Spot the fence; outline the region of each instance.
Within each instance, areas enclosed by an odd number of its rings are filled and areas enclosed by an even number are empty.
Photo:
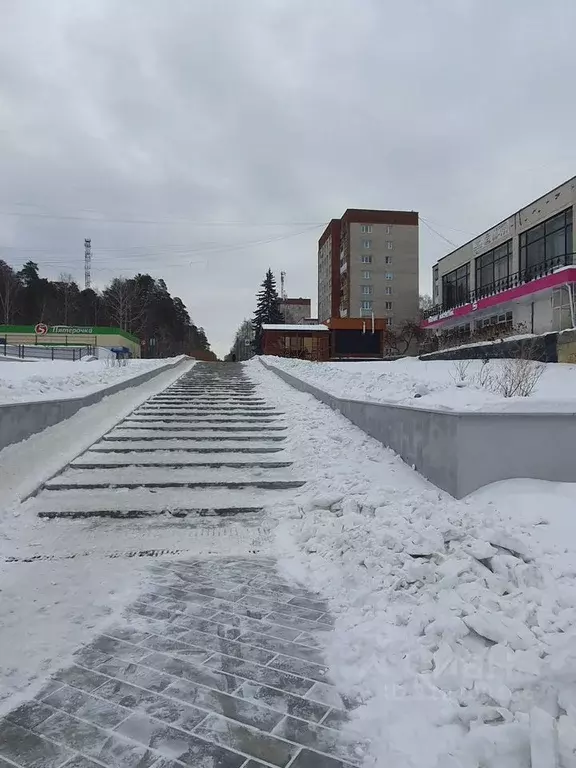
[[[5,340],[0,340],[0,355],[14,357],[22,359],[63,360],[75,361],[94,354],[94,347],[90,345],[75,347],[53,347],[37,345],[22,345],[7,344]]]

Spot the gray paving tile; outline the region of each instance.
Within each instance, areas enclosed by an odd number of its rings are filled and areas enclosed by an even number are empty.
[[[112,681],[99,689],[98,693],[109,701],[113,701],[129,710],[134,710],[183,729],[190,731],[203,720],[207,713],[183,701],[179,701],[169,697],[173,694],[166,689],[165,695],[155,693],[138,688],[129,684],[116,681]],[[131,715],[129,711],[125,711],[125,716]]]
[[[6,717],[10,722],[19,726],[33,730],[38,725],[49,717],[54,714],[54,710],[49,706],[34,700],[29,702],[24,703],[15,709],[9,712]]]
[[[67,684],[88,692],[92,691],[107,681],[107,677],[97,671],[85,669],[78,666],[74,665],[65,669],[58,671],[54,676],[55,679]],[[113,663],[107,661],[103,666]]]
[[[266,620],[279,625],[310,632],[329,632],[333,630],[330,626],[314,621],[308,620],[297,616],[293,616],[277,612],[272,612],[265,615]]]
[[[292,763],[291,768],[348,768],[351,764],[340,760],[313,752],[307,749],[303,749]]]
[[[178,760],[187,765],[220,768],[240,768],[244,761],[243,757],[220,746],[179,730],[157,722],[152,719],[142,715],[135,714],[119,726],[117,732],[155,750],[166,757]]]
[[[133,626],[125,625],[115,625],[117,626],[107,627],[106,634],[109,636],[132,643],[137,645],[147,638],[151,634],[141,630]]]
[[[308,678],[315,681],[324,682],[330,682],[328,676],[328,668],[325,666],[305,661],[301,659],[279,655],[269,663],[269,666],[293,674]]]
[[[96,757],[108,737],[108,732],[101,728],[79,720],[65,712],[59,711],[35,727],[35,732],[76,751],[80,751],[88,756]]]
[[[112,658],[112,654],[106,654],[87,645],[86,647],[82,648],[74,653],[73,658],[74,662],[78,665],[92,669],[109,660]]]
[[[252,757],[265,761],[281,768],[287,765],[296,753],[298,748],[293,745],[272,736],[264,734],[254,729],[230,721],[217,715],[210,715],[196,730],[196,734],[203,737]]]
[[[337,708],[343,710],[347,708],[343,698],[334,686],[327,683],[320,682],[316,682],[310,690],[306,693],[306,698],[326,705],[333,708]]]
[[[262,619],[256,619],[223,611],[215,614],[212,618],[213,621],[239,629],[239,634],[249,631],[254,631],[262,633],[288,641],[294,641],[302,632],[297,629],[293,629],[270,623]]]
[[[183,642],[174,638],[152,635],[142,642],[142,644],[147,656],[152,651],[158,651],[199,663],[201,663],[206,660],[212,655],[213,651],[198,646],[188,642]]]
[[[14,763],[9,763],[0,757],[0,768],[14,768]]]
[[[197,645],[201,647],[209,650],[213,653],[217,652],[262,664],[266,664],[273,659],[276,653],[247,644],[199,632],[195,630],[191,630],[178,638],[182,641]]]
[[[97,763],[90,759],[81,755],[77,755],[69,761],[64,764],[63,768],[102,768],[102,763]]]
[[[350,717],[348,713],[339,709],[331,709],[328,715],[322,722],[322,726],[329,728],[335,729],[337,730],[350,722]]]
[[[196,593],[189,592],[181,588],[159,585],[154,586],[155,591],[158,595],[162,595],[167,598],[171,598],[182,601],[204,605],[213,603],[214,598],[209,596]]]
[[[336,758],[345,760],[354,764],[361,764],[366,748],[359,740],[341,732],[313,724],[304,722],[288,716],[275,728],[273,734],[301,745]]]
[[[227,639],[234,640],[241,634],[241,630],[234,626],[229,625],[225,623],[220,623],[214,619],[203,619],[199,617],[191,616],[185,616],[175,619],[171,626],[177,625],[184,630],[195,630]]]
[[[291,675],[267,666],[260,666],[251,662],[232,657],[216,654],[207,661],[205,666],[214,668],[221,672],[237,676],[296,694],[302,695],[308,691],[312,685],[312,681]],[[239,680],[238,685],[244,681]]]
[[[34,697],[36,700],[40,700],[49,695],[59,688],[64,684],[62,681],[51,679],[46,683]]]
[[[68,686],[63,687],[44,699],[44,703],[101,727],[113,727],[130,714],[124,709],[85,692]]]
[[[0,756],[9,760],[24,768],[60,768],[74,753],[70,750],[8,721],[0,721]]]
[[[114,659],[102,665],[99,669],[108,676],[103,679],[102,684],[108,682],[111,677],[130,683],[151,691],[160,692],[170,684],[171,680],[167,675],[163,675],[160,670],[150,669],[144,666],[120,660]]]
[[[170,675],[226,692],[233,692],[242,682],[231,674],[227,674],[225,670],[220,671],[205,665],[196,665],[184,660],[178,659],[158,653],[153,653],[143,661],[148,666]]]
[[[306,619],[313,621],[317,621],[325,612],[297,606],[290,603],[275,601],[268,598],[262,598],[248,595],[242,599],[241,604],[244,605],[257,607],[270,612],[277,612]]]
[[[149,768],[158,760],[159,756],[157,752],[153,752],[142,745],[118,735],[111,735],[105,743],[97,756],[98,761],[111,768]]]
[[[253,631],[249,631],[240,636],[239,641],[245,643],[263,648],[273,653],[297,658],[317,664],[323,665],[324,661],[324,656],[319,650],[274,638]]]
[[[119,639],[104,635],[102,635],[85,647],[126,661],[137,662],[147,655],[146,650],[137,646]]]
[[[282,691],[252,682],[245,682],[238,690],[235,695],[250,701],[264,705],[284,714],[289,714],[313,722],[319,722],[329,710],[328,706]]]
[[[326,601],[317,598],[296,596],[290,599],[288,604],[324,613],[329,611]]]
[[[173,682],[166,690],[164,694],[197,706],[214,713],[223,715],[238,722],[255,727],[264,731],[269,731],[282,719],[282,714],[258,703],[254,703],[231,695],[199,686],[183,680]]]

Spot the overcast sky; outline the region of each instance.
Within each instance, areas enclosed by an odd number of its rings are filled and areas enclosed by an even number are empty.
[[[254,311],[254,295],[267,267],[286,272],[289,295],[316,297],[316,243],[325,223],[350,207],[418,210],[442,236],[459,245],[576,173],[576,108],[574,100],[576,5],[575,0],[235,0],[0,0],[0,257],[17,267],[32,257],[49,277],[67,271],[83,282],[83,238],[92,237],[94,282],[101,287],[114,276],[143,271],[165,278],[172,293],[182,297],[197,325],[203,325],[216,352],[224,355],[240,322]],[[421,289],[429,292],[431,264],[453,246],[421,225]]]

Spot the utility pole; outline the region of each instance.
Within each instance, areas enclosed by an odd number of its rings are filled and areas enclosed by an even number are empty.
[[[84,255],[85,277],[85,289],[91,289],[91,238],[84,239],[84,245],[85,251]]]

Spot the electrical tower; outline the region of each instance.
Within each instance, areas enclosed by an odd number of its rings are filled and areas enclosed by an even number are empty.
[[[283,300],[287,298],[287,296],[285,288],[286,272],[282,270],[281,275],[281,299]]]
[[[85,252],[84,258],[85,266],[85,289],[91,289],[91,239],[87,238],[84,242]]]

